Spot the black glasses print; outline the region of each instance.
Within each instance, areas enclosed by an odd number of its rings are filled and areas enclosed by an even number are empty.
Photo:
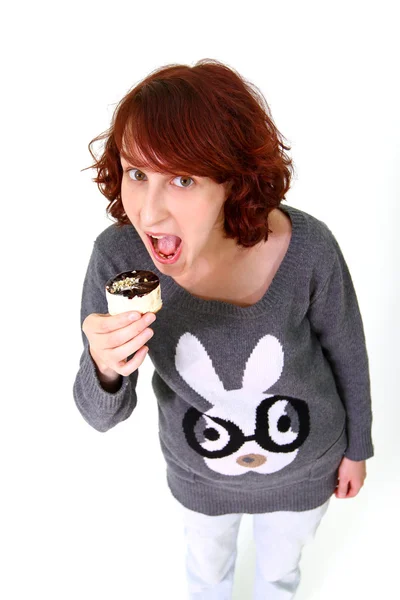
[[[193,407],[186,412],[182,424],[187,441],[190,447],[203,457],[210,458],[221,458],[234,454],[247,441],[255,440],[265,451],[284,453],[292,452],[301,446],[309,435],[310,425],[309,409],[305,401],[287,396],[276,395],[262,401],[256,410],[256,421],[255,434],[251,436],[245,436],[239,426],[231,421],[202,413]],[[200,444],[199,437],[208,442],[208,446],[215,445],[215,449],[206,449]],[[209,424],[210,419],[215,426]],[[292,435],[296,435],[295,440]]]

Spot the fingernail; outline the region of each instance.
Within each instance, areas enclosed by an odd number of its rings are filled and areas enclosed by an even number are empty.
[[[134,321],[134,320],[138,320],[140,317],[141,316],[140,313],[136,312],[130,312],[128,316],[129,320]]]
[[[144,319],[147,325],[153,323],[156,319],[156,317],[154,313],[149,313],[145,315]]]

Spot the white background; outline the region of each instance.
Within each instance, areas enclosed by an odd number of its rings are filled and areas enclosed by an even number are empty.
[[[399,160],[398,22],[395,1],[201,2],[197,5],[175,2],[18,2],[3,8],[1,44],[3,90],[1,95],[2,209],[2,286],[1,517],[0,542],[2,569],[0,595],[5,600],[73,600],[185,599],[183,530],[165,479],[165,465],[158,442],[157,407],[150,385],[152,366],[148,356],[139,374],[139,403],[131,418],[104,434],[95,431],[82,418],[73,401],[72,388],[82,349],[80,314],[81,287],[95,237],[112,222],[105,214],[107,202],[91,179],[95,172],[80,170],[93,163],[87,147],[91,139],[108,128],[114,108],[122,96],[153,69],[171,63],[193,64],[201,58],[215,58],[230,65],[261,89],[270,106],[275,123],[290,144],[297,174],[286,202],[312,214],[328,225],[340,244],[352,274],[364,322],[370,361],[374,418],[373,435],[376,456],[367,461],[367,480],[356,499],[333,500],[312,544],[303,550],[302,582],[295,600],[349,600],[355,598],[394,598],[398,559],[399,515],[399,396],[398,392],[399,282],[398,272]],[[254,563],[250,515],[244,515],[240,532],[234,600],[251,599]]]

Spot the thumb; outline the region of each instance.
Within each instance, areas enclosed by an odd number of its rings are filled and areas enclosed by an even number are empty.
[[[340,498],[344,498],[347,496],[348,490],[348,485],[349,481],[342,478],[339,482],[337,488],[336,492],[336,496]]]

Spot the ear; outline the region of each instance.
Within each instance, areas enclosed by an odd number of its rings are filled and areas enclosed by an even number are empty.
[[[260,339],[250,356],[247,362],[243,378],[243,389],[253,389],[258,392],[266,392],[279,379],[282,372],[284,361],[284,355],[282,347],[278,339],[271,335],[266,335]]]
[[[187,384],[195,391],[214,406],[217,402],[217,398],[225,392],[221,381],[216,373],[211,360],[205,348],[195,336],[187,332],[181,336],[176,347],[175,362],[176,369]]]

